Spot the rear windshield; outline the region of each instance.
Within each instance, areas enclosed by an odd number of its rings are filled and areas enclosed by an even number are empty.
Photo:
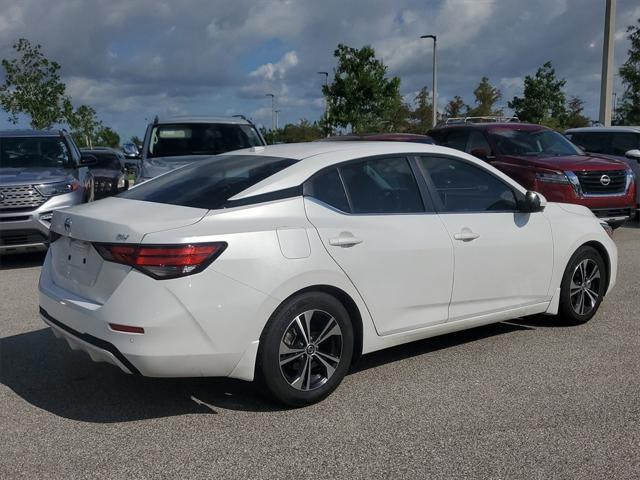
[[[276,173],[294,164],[296,160],[284,158],[253,155],[221,155],[197,163],[193,163],[146,182],[119,195],[124,198],[189,207],[208,209],[222,209],[230,198]]]
[[[5,137],[0,140],[0,166],[4,168],[70,168],[73,166],[69,150],[61,137]]]
[[[148,153],[147,157],[176,157],[194,155],[215,155],[249,147],[263,145],[254,127],[250,125],[202,123],[189,123],[187,124],[166,124],[154,126],[152,130]]]
[[[91,155],[95,156],[97,161],[96,165],[90,168],[105,169],[119,170],[122,168],[119,157],[115,153],[101,152],[97,152],[93,151],[95,152],[90,152]]]

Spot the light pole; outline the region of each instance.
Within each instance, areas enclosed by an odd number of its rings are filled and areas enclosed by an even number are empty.
[[[328,102],[326,98],[324,98],[324,110],[325,122],[329,123],[328,122]],[[329,73],[325,71],[318,71],[317,73],[320,75],[324,75],[325,77],[324,85],[328,88],[328,77]],[[329,136],[328,132],[327,134],[327,138]]]
[[[275,94],[271,93],[268,93],[264,95],[270,97],[271,97],[271,129],[274,130],[275,124],[274,110],[275,108]]]
[[[606,0],[602,66],[600,102],[599,122],[606,127],[611,126],[611,107],[613,84],[614,52],[615,30],[615,20],[616,0]]]
[[[433,113],[432,122],[432,127],[436,127],[437,117],[437,83],[436,68],[437,64],[436,61],[436,57],[437,35],[423,35],[419,38],[427,38],[433,40],[433,78],[432,83],[433,93],[432,91],[433,99],[432,101],[433,105],[432,109]]]
[[[279,126],[279,121],[278,123],[279,118],[279,114],[281,111],[280,109],[276,109],[275,111],[274,109],[275,115],[275,127],[276,131],[278,130]]]

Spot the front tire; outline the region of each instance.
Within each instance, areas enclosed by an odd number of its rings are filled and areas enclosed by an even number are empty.
[[[273,314],[266,326],[261,338],[258,356],[258,378],[277,401],[288,406],[297,407],[308,405],[321,401],[334,391],[347,373],[352,360],[354,340],[352,324],[344,306],[333,296],[320,292],[307,292],[290,298]]]
[[[568,264],[562,280],[559,310],[560,317],[567,323],[575,325],[586,323],[595,315],[601,303],[607,288],[607,279],[605,263],[601,255],[595,248],[588,246],[583,246],[573,255]]]

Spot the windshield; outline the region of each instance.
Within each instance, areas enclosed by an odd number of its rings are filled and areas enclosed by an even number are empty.
[[[263,145],[254,127],[250,125],[202,123],[204,124],[189,123],[185,124],[158,125],[153,127],[149,146],[148,157],[170,157],[194,155],[214,155],[240,149]]]
[[[73,166],[67,146],[61,137],[6,137],[0,139],[0,167],[5,168],[70,168]]]
[[[118,157],[115,153],[92,151],[88,153],[96,157],[97,163],[90,168],[99,169],[105,169],[120,170],[122,167],[120,161]]]
[[[225,204],[230,198],[263,180],[295,163],[293,159],[248,155],[229,155],[215,157],[199,162],[193,163],[165,174],[143,183],[138,186],[119,195],[121,197],[137,200],[207,209],[223,208]]]
[[[490,135],[495,142],[498,153],[505,155],[524,156],[561,156],[581,155],[582,153],[578,148],[562,135],[552,130],[534,130],[500,129],[491,131]]]

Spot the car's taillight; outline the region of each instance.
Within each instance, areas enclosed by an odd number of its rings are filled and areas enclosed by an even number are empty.
[[[180,277],[200,272],[221,254],[228,245],[223,242],[177,245],[151,245],[103,244],[95,243],[94,248],[107,261],[128,265],[156,279],[166,279]]]

